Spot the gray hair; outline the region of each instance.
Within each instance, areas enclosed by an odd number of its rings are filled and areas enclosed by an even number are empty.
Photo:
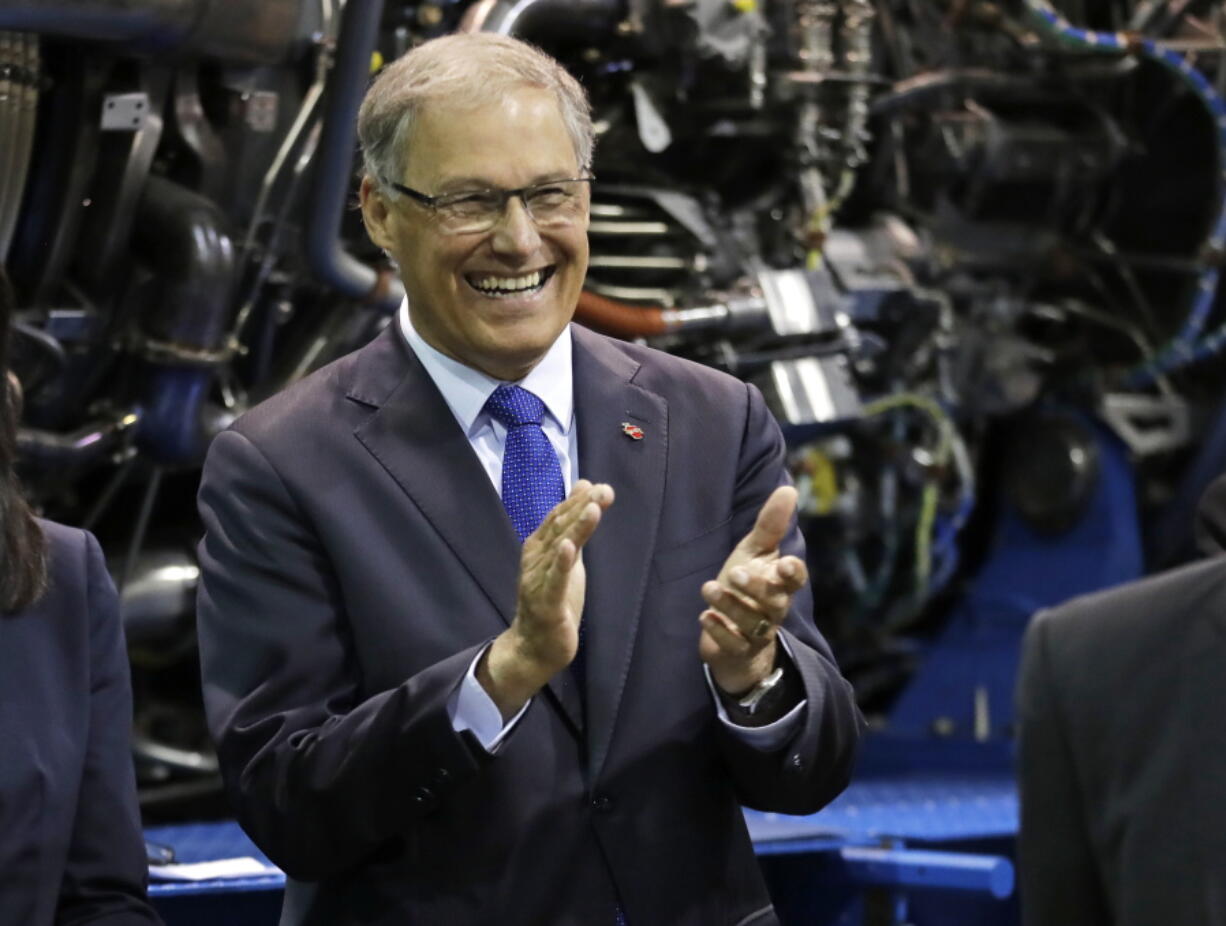
[[[366,174],[383,189],[385,180],[402,177],[414,120],[424,104],[441,101],[459,109],[498,101],[508,91],[525,85],[553,92],[581,171],[590,171],[594,141],[590,104],[583,88],[557,61],[532,45],[507,36],[490,33],[460,33],[434,39],[416,47],[383,69],[368,90],[358,113],[358,133]]]

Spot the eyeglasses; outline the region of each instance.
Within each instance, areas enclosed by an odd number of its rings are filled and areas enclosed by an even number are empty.
[[[433,212],[441,229],[448,234],[466,234],[484,232],[493,228],[502,217],[511,198],[518,197],[536,226],[543,228],[568,226],[582,219],[585,212],[585,185],[594,181],[594,177],[555,180],[511,190],[495,189],[468,190],[440,196],[431,196],[385,179],[386,185],[412,199]]]

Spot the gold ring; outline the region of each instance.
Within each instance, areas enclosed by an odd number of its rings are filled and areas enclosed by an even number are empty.
[[[761,638],[766,636],[772,626],[772,622],[770,620],[763,618],[755,626],[750,634],[756,638]]]

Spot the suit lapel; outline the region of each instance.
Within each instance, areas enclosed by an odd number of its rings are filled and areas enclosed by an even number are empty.
[[[587,745],[590,777],[594,780],[606,758],[632,656],[663,502],[668,439],[667,403],[662,397],[630,382],[639,365],[596,335],[574,326],[574,388],[581,477],[613,485],[617,498],[584,551],[588,588],[584,613],[587,687]],[[642,438],[636,440],[624,432],[624,422],[642,429]]]
[[[402,488],[468,572],[507,626],[514,617],[521,547],[497,493],[467,439],[438,390],[412,351],[406,347],[394,322],[362,353],[347,394],[350,399],[376,408],[368,420],[355,430],[355,437]],[[559,677],[548,686],[577,733],[582,727],[582,712],[577,693]]]

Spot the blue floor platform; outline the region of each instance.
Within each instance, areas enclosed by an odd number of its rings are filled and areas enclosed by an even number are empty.
[[[1000,775],[911,774],[904,778],[886,777],[859,779],[821,813],[800,817],[746,810],[749,831],[785,923],[807,926],[832,926],[862,922],[865,896],[887,894],[899,908],[900,923],[909,898],[911,921],[976,923],[966,905],[991,911],[982,922],[1011,922],[1011,915],[1000,905],[1013,891],[1011,848],[1018,826],[1017,796],[1013,779]],[[229,926],[274,926],[285,878],[279,874],[220,881],[165,883],[157,881],[155,868],[150,893],[169,926],[225,923]],[[146,830],[147,840],[174,848],[176,862],[187,863],[245,856],[268,860],[234,822],[163,825]],[[916,917],[925,893],[936,893],[960,920],[939,916]]]

